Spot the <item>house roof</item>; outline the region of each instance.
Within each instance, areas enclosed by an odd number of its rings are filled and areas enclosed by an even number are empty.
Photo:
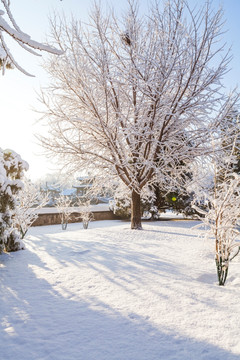
[[[76,189],[75,188],[73,189],[67,189],[61,190],[63,191],[59,194],[62,195],[67,196],[71,196],[76,194]]]

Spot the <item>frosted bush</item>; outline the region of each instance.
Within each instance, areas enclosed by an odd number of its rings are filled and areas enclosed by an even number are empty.
[[[15,211],[17,204],[17,196],[20,190],[23,189],[23,182],[20,180],[23,176],[24,170],[28,170],[28,164],[20,158],[22,157],[13,151],[9,150],[4,151],[0,149],[0,253],[4,251],[16,251],[24,248],[23,244],[20,239],[20,235],[18,231],[14,225],[13,219]]]

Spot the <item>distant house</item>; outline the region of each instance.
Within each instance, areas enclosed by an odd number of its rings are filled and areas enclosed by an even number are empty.
[[[67,196],[72,198],[76,197],[77,193],[77,189],[75,188],[71,189],[63,189],[60,194],[62,196]]]
[[[41,186],[41,192],[46,195],[47,193],[48,195],[49,200],[48,204],[45,205],[47,206],[55,206],[56,200],[60,195],[61,190],[60,187],[52,185],[48,185],[47,181],[45,185],[46,186]]]
[[[71,204],[73,204],[70,206],[75,206],[77,201],[77,190],[74,188],[70,188],[72,189],[63,189],[60,194],[60,196],[64,196],[71,200]]]
[[[92,187],[92,183],[93,181],[90,177],[86,176],[84,177],[78,177],[77,180],[79,183],[73,186],[76,190],[76,195],[79,197],[86,195],[86,194],[91,187]]]
[[[57,185],[51,184],[46,183],[45,186],[41,186],[41,191],[48,194],[49,198],[49,202],[46,206],[56,206],[56,200],[61,196],[65,196],[71,199],[72,206],[77,206],[79,203],[79,201],[84,203],[89,197],[89,191],[93,185],[93,178],[88,176],[83,176],[81,177],[77,177],[77,182],[70,188],[61,188]],[[90,200],[91,204],[108,203],[109,197],[105,197],[100,194],[97,196],[90,196]]]

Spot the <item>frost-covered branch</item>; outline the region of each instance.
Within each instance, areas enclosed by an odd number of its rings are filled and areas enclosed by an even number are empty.
[[[62,54],[62,51],[54,47],[32,40],[30,36],[22,31],[16,22],[11,12],[10,7],[10,2],[5,0],[0,0],[3,6],[5,11],[0,9],[0,66],[4,72],[6,67],[10,67],[15,66],[19,70],[27,75],[32,76],[22,68],[14,58],[5,41],[4,36],[6,34],[16,41],[23,48],[33,54],[40,56],[40,54],[32,50],[34,49],[47,52],[58,55]],[[7,15],[9,23],[3,18]]]

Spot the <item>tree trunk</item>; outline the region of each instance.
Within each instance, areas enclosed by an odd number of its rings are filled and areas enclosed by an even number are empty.
[[[87,221],[83,221],[83,227],[84,229],[88,229],[89,222]]]
[[[62,230],[66,230],[67,228],[68,223],[66,222],[62,222]]]
[[[141,217],[141,209],[140,194],[136,192],[133,189],[132,193],[131,210],[131,229],[133,229],[142,230]]]
[[[218,279],[218,282],[220,286],[224,286],[225,283],[227,278],[228,272],[229,262],[227,261],[223,261],[221,255],[219,258],[219,261],[216,257],[216,263]]]

